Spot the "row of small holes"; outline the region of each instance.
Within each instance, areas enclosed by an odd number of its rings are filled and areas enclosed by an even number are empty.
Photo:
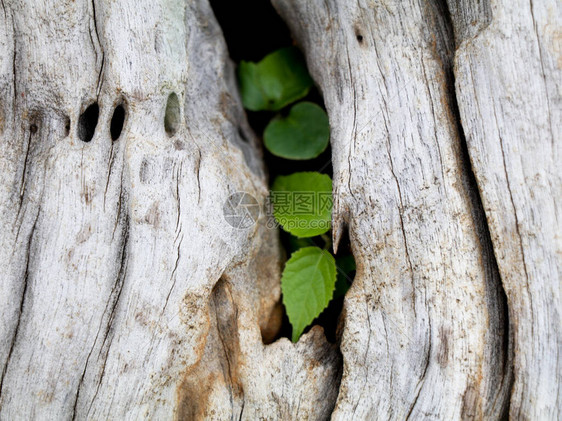
[[[84,142],[90,142],[93,138],[99,117],[99,106],[97,103],[93,103],[83,112],[79,118],[78,125],[78,137]],[[123,128],[126,114],[124,106],[120,103],[115,109],[110,124],[110,132],[112,140],[115,141],[119,138]],[[65,129],[68,133],[70,127],[70,123],[68,120]]]
[[[99,105],[95,102],[89,106],[81,115],[78,122],[78,137],[84,142],[90,142],[93,138],[98,121],[99,115]],[[165,112],[164,123],[165,130],[169,137],[174,136],[178,129],[180,122],[180,105],[178,97],[175,93],[171,93],[168,98]],[[120,103],[115,109],[110,124],[110,132],[112,140],[115,141],[119,138],[123,128],[126,115],[125,107]],[[68,122],[65,129],[68,133],[70,123]]]

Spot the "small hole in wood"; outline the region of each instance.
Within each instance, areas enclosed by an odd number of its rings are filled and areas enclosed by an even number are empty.
[[[363,36],[361,34],[357,34],[356,37],[358,42],[361,43],[363,42]]]
[[[35,134],[37,132],[38,128],[36,124],[31,124],[30,126],[30,130],[31,134]]]
[[[71,122],[69,117],[67,115],[65,118],[65,128],[64,126],[65,133],[65,137],[67,137],[68,136],[70,132]]]
[[[179,127],[180,121],[180,106],[178,97],[175,93],[171,93],[168,97],[165,113],[164,122],[164,126],[165,130],[169,137],[174,136],[177,131]]]
[[[94,135],[98,120],[99,116],[99,107],[97,102],[90,105],[79,118],[78,125],[78,137],[84,142],[90,142]]]
[[[112,140],[115,141],[120,137],[124,124],[126,113],[124,106],[120,104],[115,108],[110,124],[110,132]]]

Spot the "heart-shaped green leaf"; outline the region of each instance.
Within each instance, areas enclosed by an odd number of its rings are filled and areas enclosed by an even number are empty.
[[[293,253],[291,257],[287,262],[282,276],[281,285],[283,296],[283,300],[289,320],[292,326],[292,341],[296,342],[306,327],[325,309],[332,298],[336,280],[336,267],[334,257],[328,252],[317,247],[304,247]]]
[[[311,159],[317,157],[328,147],[330,132],[328,118],[325,111],[318,105],[308,102],[302,102],[293,106],[289,112],[288,116],[275,118],[269,123],[264,132],[264,142],[267,149],[273,154],[280,157],[288,159],[299,160]]]
[[[299,50],[294,47],[288,47],[276,51],[268,55],[258,63],[241,61],[238,70],[238,80],[243,104],[245,108],[253,111],[268,110],[276,111],[297,100],[306,96],[313,85],[313,81],[308,73],[304,59]]]
[[[327,175],[316,172],[300,172],[285,176],[278,176],[272,185],[271,197],[275,219],[282,226],[284,230],[300,238],[312,237],[327,232],[331,226],[332,196],[332,179]]]

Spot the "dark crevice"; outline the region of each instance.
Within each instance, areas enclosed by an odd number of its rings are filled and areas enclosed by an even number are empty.
[[[250,61],[260,61],[265,56],[280,48],[286,47],[294,44],[289,29],[270,3],[262,0],[251,0],[245,4],[246,8],[253,10],[252,14],[245,13],[237,4],[224,0],[211,0],[211,6],[222,30],[232,59],[236,62],[243,60]],[[332,149],[328,147],[321,155],[314,159],[302,161],[287,160],[273,155],[267,149],[263,149],[264,160],[271,183],[276,176],[289,174],[302,171],[317,171],[327,174],[331,177],[333,173],[331,161]],[[307,329],[304,333],[308,332],[312,326],[319,324],[323,327],[328,340],[333,343],[337,341],[336,333],[344,298],[343,295],[331,301],[329,305]],[[275,114],[270,112],[254,112],[246,110],[246,114],[251,127],[255,133],[261,136],[268,123]],[[291,337],[291,326],[286,315],[284,313],[281,330],[276,337],[266,339],[268,343],[281,337]],[[322,96],[317,89],[312,89],[308,95],[301,100],[316,103],[324,107]],[[287,258],[295,250],[291,244],[290,235],[281,230],[281,239],[287,253]],[[336,257],[337,258],[345,253],[351,254],[351,249],[349,245],[349,239],[346,235]],[[305,240],[307,246],[318,246],[322,248],[326,245],[321,236]],[[239,135],[242,140],[247,141],[243,130],[239,130]],[[280,113],[287,113],[286,109]]]
[[[462,127],[455,96],[451,104],[457,124],[461,147],[461,159],[464,165],[464,173],[466,177],[467,190],[471,192],[473,221],[477,229],[483,256],[483,261],[487,263],[488,279],[497,281],[495,285],[491,283],[486,285],[489,290],[488,294],[496,294],[497,303],[490,304],[496,307],[496,314],[499,318],[498,322],[502,330],[501,358],[503,362],[503,376],[502,383],[508,382],[507,389],[511,391],[513,380],[513,351],[511,347],[512,329],[510,322],[508,301],[499,270],[488,223],[475,176],[472,168],[463,128]],[[504,418],[509,412],[510,399],[508,395],[504,411]]]
[[[249,140],[244,131],[240,126],[238,129],[238,134],[241,140],[246,143],[250,143]]]
[[[225,0],[211,0],[210,2],[223,33],[232,59],[237,63],[242,60],[257,62],[274,51],[294,44],[287,26],[274,9],[269,1],[257,0],[248,0],[242,9],[238,3]],[[352,283],[355,272],[353,262],[353,270],[343,270],[338,263],[338,258],[353,257],[348,232],[344,232],[339,243],[338,252],[335,256],[338,275],[335,294],[328,306],[310,325],[302,334],[307,334],[313,326],[322,325],[327,340],[326,349],[334,350],[334,343],[338,344],[343,330],[343,309],[345,293]],[[316,171],[327,174],[332,177],[333,173],[331,161],[332,152],[329,146],[319,157],[305,161],[287,160],[273,155],[263,147],[263,158],[271,184],[278,175],[285,175],[302,171]],[[296,246],[295,238],[280,229],[281,241],[288,256],[299,247],[317,246],[328,251],[331,247],[330,232],[323,236],[305,239]],[[267,338],[262,331],[263,344],[271,343],[282,337],[291,338],[292,329],[281,301],[279,307],[272,312],[272,318],[282,318],[281,327],[276,336],[274,332],[267,332]],[[275,113],[246,111],[248,122],[253,131],[261,137],[265,128]],[[317,89],[313,88],[302,101],[309,101],[317,104],[324,108],[323,98]],[[338,345],[337,361],[336,365],[337,373],[333,380],[339,389],[343,367],[343,359]],[[224,327],[225,314],[217,314],[217,322],[221,339],[233,326]],[[237,390],[236,380],[231,374],[231,394],[239,393],[243,396],[243,390]],[[230,360],[235,353],[231,350],[227,359],[230,370],[238,364]],[[240,140],[248,142],[243,130],[239,130]],[[358,34],[358,41],[363,42],[362,35]],[[220,288],[222,296],[227,288]],[[334,396],[332,409],[337,402]],[[242,400],[241,417],[244,408]],[[222,341],[225,344],[233,341]],[[280,112],[287,113],[287,109]],[[251,14],[246,10],[252,10]],[[219,318],[223,320],[221,325]]]
[[[20,188],[20,201],[19,205],[18,216],[23,204],[23,200],[26,189],[25,190],[28,171],[30,152],[32,146],[31,141],[32,133],[30,128],[30,133],[27,137],[25,156],[23,164],[23,167]]]
[[[99,45],[101,45],[99,36],[99,32],[98,28],[97,23],[96,11],[95,0],[92,0],[92,12],[94,27],[94,31],[96,35],[97,40]]]
[[[334,297],[325,310],[313,322],[310,326],[319,325],[323,327],[327,340],[331,343],[339,344],[344,326],[344,314],[343,310],[344,304],[344,299],[347,291],[353,283],[355,275],[355,269],[349,270],[342,264],[340,259],[345,259],[351,256],[354,262],[353,252],[346,224],[342,230],[337,253],[335,254],[337,275],[336,288],[334,292]]]
[[[178,244],[176,249],[177,251],[175,262],[170,276],[171,286],[166,297],[166,299],[158,320],[158,325],[160,325],[160,321],[163,316],[169,302],[170,297],[174,289],[177,282],[177,277],[176,275],[179,264],[181,257],[182,241],[183,243],[184,236],[183,234],[179,237],[181,233],[181,227],[176,238],[177,239],[179,238]],[[179,211],[178,214],[179,216]]]
[[[38,144],[37,139],[38,133],[42,124],[43,117],[38,113],[33,113],[32,118],[33,123],[29,127],[29,132],[26,137],[27,139],[21,179],[20,188],[20,198],[18,212],[18,218],[24,203],[24,196],[26,192],[27,183],[27,179],[31,172],[30,166],[31,164],[31,157],[34,156],[34,152],[31,148],[36,148]],[[33,144],[31,139],[35,139]]]
[[[245,3],[245,8],[241,8],[237,3],[224,0],[211,0],[211,5],[218,22],[221,27],[232,59],[238,64],[241,60],[250,61],[259,61],[275,50],[293,45],[294,43],[288,28],[269,1],[257,0],[250,0]],[[275,156],[266,149],[263,149],[264,161],[272,181],[276,175],[284,175],[295,172],[304,171],[318,171],[332,176],[331,150],[329,146],[320,156],[311,160],[303,161],[292,161]],[[261,137],[265,128],[274,114],[267,112],[255,112],[246,110],[246,115],[249,123],[254,132]],[[317,89],[311,89],[310,93],[299,101],[307,101],[316,103],[324,108],[323,98]],[[246,10],[253,10],[250,15]],[[241,139],[248,138],[241,135]]]
[[[123,205],[125,194],[123,189],[124,177],[124,165],[121,165],[121,173],[120,177],[121,181],[120,186],[119,200],[117,206],[117,210],[114,227],[112,233],[112,241],[114,240],[115,234],[120,221],[120,217],[123,211]]]
[[[101,53],[101,59],[100,68],[98,73],[96,93],[96,98],[99,98],[103,83],[104,79],[105,53],[103,49],[100,37],[100,32],[98,26],[96,12],[96,0],[91,0],[92,9],[93,31],[95,34],[97,45],[94,42],[92,35],[92,27],[89,33],[90,39],[94,52],[96,59],[96,65],[98,62],[98,46]]]
[[[99,97],[102,87],[104,79],[104,72],[105,58],[105,54],[102,50],[102,59],[100,69],[98,74],[97,91],[96,98],[99,99]]]
[[[80,115],[78,123],[78,136],[80,140],[87,143],[91,141],[95,133],[95,130],[98,122],[99,114],[99,107],[97,102],[94,102],[86,108],[86,110]]]
[[[513,334],[509,316],[509,309],[507,297],[500,274],[488,223],[481,196],[482,192],[478,185],[472,164],[465,134],[460,115],[455,86],[455,76],[452,66],[454,56],[450,58],[448,69],[444,69],[446,73],[446,85],[448,89],[449,105],[459,137],[460,151],[460,161],[464,176],[465,189],[471,201],[471,212],[482,252],[482,259],[487,270],[487,297],[492,297],[489,303],[493,313],[499,317],[497,328],[502,335],[501,351],[499,359],[503,364],[502,377],[497,387],[507,388],[507,397],[502,413],[501,419],[506,419],[509,413],[510,397],[513,381],[513,353],[512,344]],[[453,28],[452,16],[446,0],[441,0],[445,18],[445,24]],[[483,26],[487,26],[489,22],[480,22]],[[484,17],[490,16],[487,13]]]
[[[243,416],[245,404],[245,403],[244,399],[242,402],[242,406],[240,412],[238,420],[241,421]]]
[[[292,42],[290,33],[286,25],[267,0],[246,0],[242,8],[239,3],[227,0],[210,0],[211,6],[224,35],[231,59],[238,63],[242,60],[251,61],[259,61],[266,55],[277,49],[290,45]]]

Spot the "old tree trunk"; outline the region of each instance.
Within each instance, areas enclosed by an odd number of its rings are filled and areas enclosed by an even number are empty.
[[[285,337],[265,346],[281,327],[280,280],[283,258],[276,231],[267,228],[263,217],[249,229],[235,229],[224,220],[222,208],[231,193],[246,191],[263,203],[268,189],[259,143],[245,119],[223,35],[206,0],[0,0],[0,309],[0,419],[336,419],[449,420],[472,419],[556,420],[562,418],[562,275],[560,135],[562,131],[562,6],[558,0],[444,0],[273,0],[274,6],[288,25],[323,96],[330,119],[334,175],[333,244],[347,231],[358,266],[355,280],[346,297],[336,344],[329,344],[318,326],[293,344]]]

